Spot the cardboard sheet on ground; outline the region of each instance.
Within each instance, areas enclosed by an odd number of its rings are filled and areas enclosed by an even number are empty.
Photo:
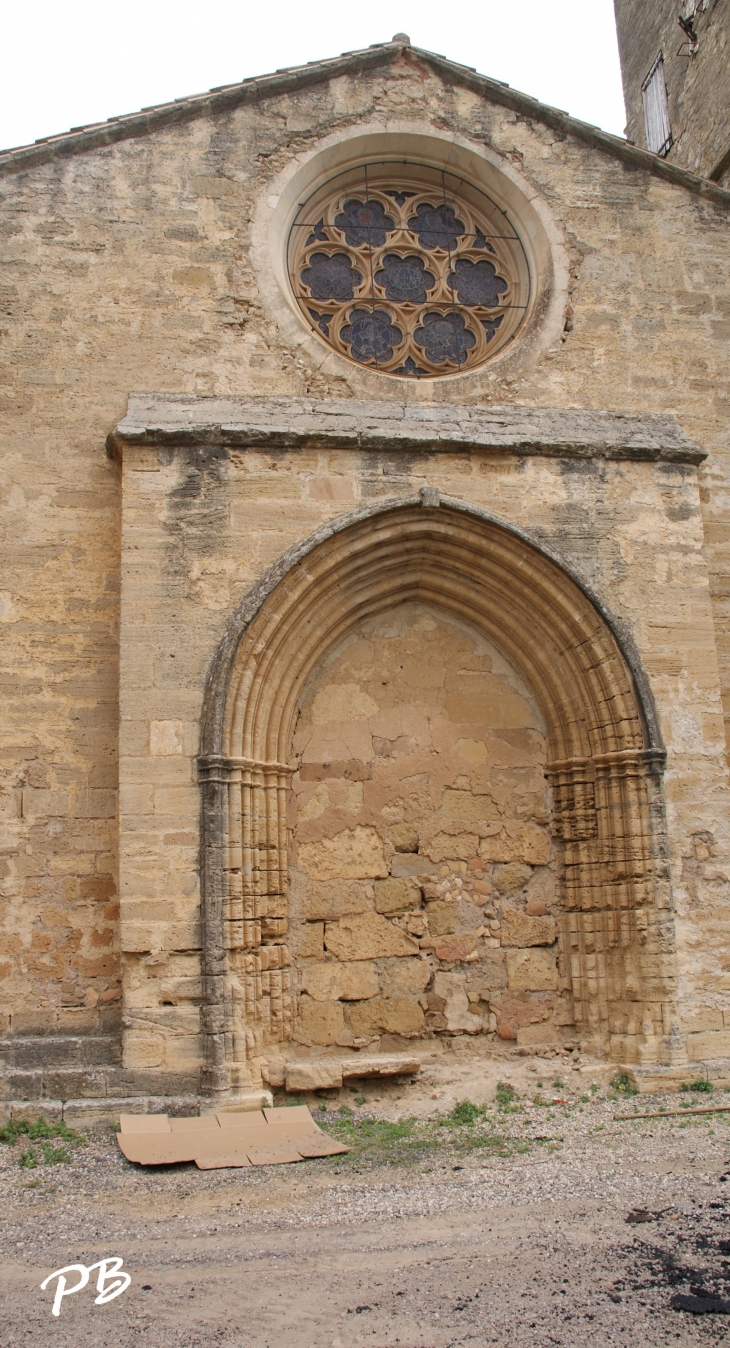
[[[313,1119],[307,1106],[294,1106],[241,1113],[221,1113],[184,1118],[170,1118],[166,1115],[121,1115],[117,1139],[120,1149],[129,1161],[143,1165],[160,1165],[194,1161],[200,1169],[244,1167],[252,1165],[284,1164],[312,1158],[342,1154],[350,1150],[323,1133]]]

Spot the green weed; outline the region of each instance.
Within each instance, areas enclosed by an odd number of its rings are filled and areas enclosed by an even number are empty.
[[[498,1081],[496,1091],[496,1101],[499,1108],[504,1109],[508,1108],[518,1096],[516,1089],[509,1083]]]
[[[624,1071],[615,1075],[610,1083],[612,1088],[616,1091],[628,1096],[632,1096],[638,1093],[637,1088],[632,1085],[628,1073]]]
[[[341,1112],[326,1124],[327,1131],[352,1149],[347,1156],[338,1157],[336,1163],[372,1166],[417,1163],[441,1151],[445,1159],[469,1153],[509,1156],[530,1150],[530,1143],[491,1130],[485,1109],[463,1100],[448,1114],[428,1121],[411,1117],[393,1122],[382,1119],[360,1118]]]
[[[83,1143],[84,1139],[62,1122],[50,1125],[43,1119],[32,1121],[11,1119],[4,1125],[0,1126],[0,1142],[11,1144],[15,1143],[21,1136],[26,1136],[32,1141],[59,1137],[68,1142],[79,1144]]]
[[[54,1144],[55,1138],[74,1145],[83,1145],[86,1139],[63,1123],[49,1124],[43,1119],[32,1121],[12,1119],[0,1127],[0,1142],[11,1145],[23,1138],[31,1142],[40,1142],[41,1155],[36,1147],[26,1146],[18,1155],[18,1162],[21,1167],[27,1169],[36,1169],[40,1164],[52,1165],[71,1162],[71,1157],[66,1147]]]
[[[62,1163],[70,1163],[71,1158],[66,1148],[62,1146],[54,1147],[48,1143],[41,1143],[44,1164],[51,1165]]]
[[[450,1113],[444,1121],[448,1125],[457,1126],[466,1126],[471,1125],[484,1114],[484,1109],[477,1106],[468,1100],[464,1100],[456,1103]]]
[[[690,1083],[682,1083],[679,1089],[683,1092],[696,1092],[709,1094],[713,1092],[713,1084],[708,1080],[703,1078],[699,1078]]]

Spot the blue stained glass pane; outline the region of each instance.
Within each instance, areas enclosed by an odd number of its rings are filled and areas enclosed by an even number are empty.
[[[383,260],[383,268],[375,272],[375,280],[378,285],[384,288],[387,299],[396,302],[417,304],[426,302],[428,290],[432,289],[435,283],[435,276],[426,270],[423,261],[415,256],[408,256],[404,258],[394,254],[387,254]]]
[[[353,267],[351,261],[345,254],[335,254],[331,256],[323,253],[316,253],[311,256],[308,267],[304,268],[300,275],[301,282],[309,291],[312,298],[320,300],[334,300],[345,301],[353,298],[354,290],[362,281],[362,274]]]
[[[402,330],[394,324],[389,314],[382,310],[354,309],[350,315],[350,322],[340,329],[340,337],[345,344],[350,345],[353,358],[361,362],[372,360],[386,362],[393,356],[393,347],[399,345],[403,338]]]
[[[448,285],[456,294],[459,303],[468,307],[478,306],[493,308],[498,305],[500,295],[507,291],[509,283],[497,275],[495,266],[489,261],[481,260],[475,263],[463,257],[456,262],[453,273],[448,277]]]
[[[385,244],[387,233],[395,229],[395,220],[387,214],[382,204],[377,201],[350,199],[343,204],[343,210],[335,216],[335,226],[344,232],[347,243],[355,247],[367,245],[374,248]]]
[[[427,249],[440,249],[450,252],[456,248],[458,240],[465,232],[464,223],[456,217],[455,209],[446,204],[436,206],[422,202],[416,209],[416,214],[408,220],[408,228],[416,233],[422,246]]]
[[[431,312],[424,315],[423,324],[414,331],[414,340],[423,350],[428,359],[435,364],[447,362],[461,366],[467,358],[467,352],[476,345],[476,336],[467,328],[464,317],[457,313],[447,313]]]

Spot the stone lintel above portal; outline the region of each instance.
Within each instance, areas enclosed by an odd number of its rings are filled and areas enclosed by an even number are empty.
[[[244,448],[314,448],[436,452],[460,449],[492,451],[520,456],[650,461],[699,465],[708,453],[688,438],[674,417],[666,415],[516,406],[470,406],[457,404],[299,398],[245,398],[145,393],[132,393],[126,415],[106,440],[109,454],[119,455],[125,446],[217,445]]]

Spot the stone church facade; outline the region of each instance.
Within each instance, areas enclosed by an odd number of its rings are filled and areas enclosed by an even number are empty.
[[[725,708],[730,694],[728,616],[728,190],[398,38],[389,43],[92,126],[0,156],[2,247],[3,779],[2,1095],[6,1101],[179,1096],[245,1098],[286,1080],[286,1063],[306,1063],[327,1082],[343,1061],[464,1033],[507,1047],[578,1044],[632,1071],[646,1089],[703,1070],[730,1081],[730,918]]]

